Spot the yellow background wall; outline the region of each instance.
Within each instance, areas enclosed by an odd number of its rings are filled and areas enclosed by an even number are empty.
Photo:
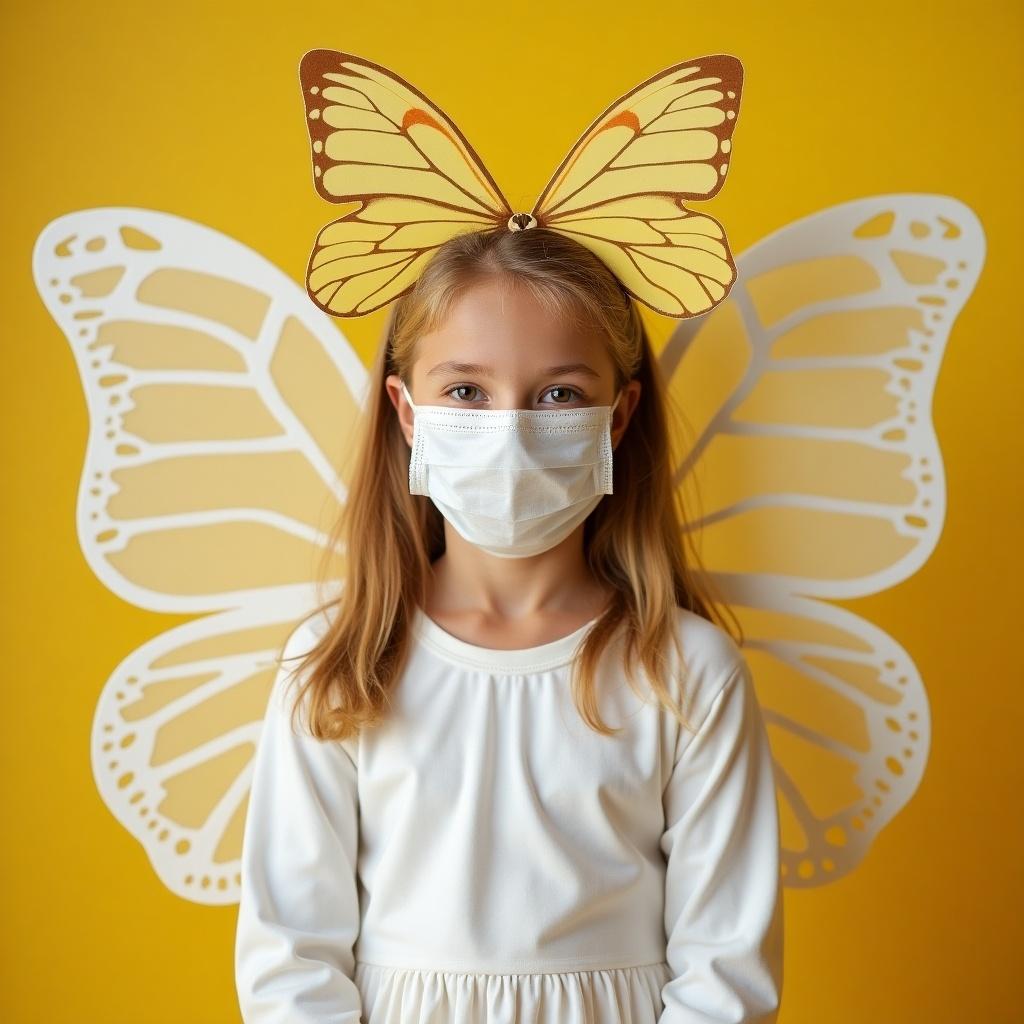
[[[528,209],[572,141],[605,105],[650,74],[688,57],[724,50],[742,58],[747,77],[728,182],[707,210],[725,224],[735,253],[811,211],[860,196],[903,191],[949,193],[974,209],[985,228],[989,250],[979,285],[953,329],[932,409],[947,474],[949,502],[943,538],[926,566],[899,587],[845,605],[894,635],[911,653],[929,690],[933,727],[930,760],[918,793],[877,840],[859,869],[829,886],[786,893],[787,949],[782,1024],[1020,1019],[1014,962],[1023,947],[1020,807],[1022,699],[1015,654],[1021,570],[1021,293],[1022,12],[1010,2],[827,5],[786,1],[771,4],[525,3],[496,8],[466,4],[196,4],[37,3],[6,7],[0,36],[5,158],[3,273],[4,627],[7,664],[2,734],[4,914],[0,1016],[5,1020],[113,1024],[237,1021],[232,965],[235,910],[189,904],[160,885],[141,847],[114,819],[97,794],[89,763],[90,727],[100,687],[126,653],[187,617],[157,615],[126,604],[107,591],[86,566],[75,533],[75,503],[89,423],[72,354],[35,292],[31,271],[32,244],[46,222],[69,210],[112,204],[167,210],[216,228],[259,251],[301,283],[314,233],[335,214],[313,193],[297,75],[300,54],[320,45],[354,52],[398,70],[456,119],[516,209]],[[345,325],[367,364],[383,325],[383,311]],[[668,338],[671,321],[649,317],[658,344]]]

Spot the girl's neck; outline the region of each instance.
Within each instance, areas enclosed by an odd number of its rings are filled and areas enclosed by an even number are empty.
[[[434,561],[428,584],[425,614],[454,635],[484,647],[533,647],[572,632],[604,612],[612,591],[596,582],[582,553],[582,527],[556,547],[539,555],[520,559],[495,558],[461,539],[448,537],[447,551]]]

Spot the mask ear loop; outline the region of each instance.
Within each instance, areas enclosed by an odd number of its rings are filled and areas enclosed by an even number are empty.
[[[421,487],[422,479],[421,457],[422,453],[422,436],[419,430],[418,418],[414,414],[414,427],[413,440],[410,451],[409,472],[409,490],[411,494],[426,493]],[[417,408],[411,398],[407,387],[403,379],[402,389],[408,403],[416,414]]]

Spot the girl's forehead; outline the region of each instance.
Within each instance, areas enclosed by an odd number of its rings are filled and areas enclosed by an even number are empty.
[[[604,344],[595,338],[562,338],[492,333],[461,336],[447,334],[422,338],[414,362],[417,372],[428,380],[445,379],[461,375],[482,379],[514,379],[522,377],[572,375],[595,381],[614,374],[614,363]]]
[[[524,288],[511,289],[494,284],[480,284],[459,296],[444,321],[417,339],[415,361],[430,375],[439,366],[456,373],[462,364],[464,371],[491,369],[501,376],[528,368],[540,370],[571,364],[586,364],[598,375],[612,372],[613,363],[605,342],[596,327],[587,325],[575,314],[567,314],[547,305]]]
[[[580,317],[533,293],[528,287],[511,285],[498,279],[490,279],[471,286],[454,299],[443,322],[436,329],[453,332],[512,331],[542,330],[546,333],[557,334],[573,333]]]

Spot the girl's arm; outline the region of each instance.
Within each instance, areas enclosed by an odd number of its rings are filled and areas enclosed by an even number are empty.
[[[779,870],[779,820],[770,746],[749,669],[743,660],[728,677],[696,733],[681,729],[676,761],[664,793],[665,827],[660,846],[667,859],[665,913],[667,960],[675,976],[662,989],[664,1008],[658,1024],[769,1024],[777,1020],[783,976],[783,909]]]
[[[296,712],[296,734],[288,718],[299,680],[292,681],[285,698],[283,684],[289,668],[287,660],[278,673],[270,697],[257,750],[242,847],[241,890],[235,945],[236,987],[244,1024],[360,1024],[361,999],[353,978],[353,946],[360,924],[357,884],[358,812],[356,764],[341,742],[321,742],[300,728],[305,720]],[[300,626],[285,645],[285,660],[311,647],[311,634]]]

